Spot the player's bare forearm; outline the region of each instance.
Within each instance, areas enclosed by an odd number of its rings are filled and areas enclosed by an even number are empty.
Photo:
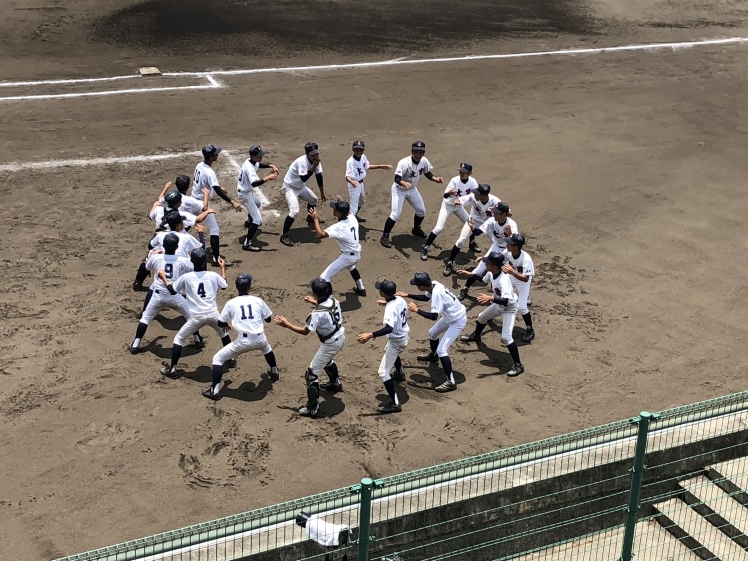
[[[305,327],[295,325],[290,322],[283,316],[275,316],[275,323],[298,334],[302,335],[306,335],[309,333],[309,329]]]
[[[172,182],[168,181],[163,188],[159,196],[158,197],[157,202],[161,203],[160,202],[161,198],[163,198],[168,191],[172,184]]]
[[[208,210],[209,206],[209,192],[208,190],[204,190],[203,195],[203,211],[204,211]]]
[[[357,187],[358,185],[358,183],[353,177],[345,176],[345,179],[347,183],[353,187]]]
[[[379,164],[373,165],[375,164],[370,164],[369,169],[372,170],[377,170],[379,169],[384,170],[388,170],[388,171],[392,169],[392,166],[388,164]]]

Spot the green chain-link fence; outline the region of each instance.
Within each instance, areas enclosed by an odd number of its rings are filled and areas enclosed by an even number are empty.
[[[748,392],[741,393],[622,421],[374,481],[365,478],[361,484],[73,556],[57,561],[251,561],[354,560],[363,561],[510,560],[607,560],[709,559],[748,560]],[[309,517],[303,529],[296,521],[301,511]]]

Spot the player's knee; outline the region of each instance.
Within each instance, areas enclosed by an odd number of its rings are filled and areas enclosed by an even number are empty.
[[[526,306],[518,309],[518,314],[521,316],[523,316],[529,313],[529,308]]]
[[[295,209],[290,209],[288,215],[290,218],[295,219],[298,215],[299,209],[297,208]]]
[[[388,370],[381,366],[378,370],[378,375],[381,381],[385,382],[390,379],[390,374]]]
[[[399,219],[400,215],[400,213],[398,212],[393,212],[389,215],[389,219],[395,222]]]
[[[415,210],[415,216],[421,218],[425,217],[425,209],[417,209],[419,210]]]
[[[311,386],[313,383],[318,382],[318,375],[314,373],[312,367],[308,367],[305,373],[305,380],[307,384],[307,386]]]
[[[502,342],[507,346],[513,343],[514,341],[512,336],[511,335],[505,336],[502,335]]]
[[[220,351],[214,355],[212,359],[212,365],[215,366],[221,366],[224,364],[225,360],[221,355]]]

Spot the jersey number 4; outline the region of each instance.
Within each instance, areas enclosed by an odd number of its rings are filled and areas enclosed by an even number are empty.
[[[245,310],[245,306],[241,304],[240,309],[242,313],[241,318],[243,320],[250,319],[254,319],[254,318],[251,305],[250,306],[246,306],[246,312]]]
[[[199,296],[203,298],[207,297],[206,296],[206,293],[204,285],[204,283],[199,283],[199,284],[196,291]]]

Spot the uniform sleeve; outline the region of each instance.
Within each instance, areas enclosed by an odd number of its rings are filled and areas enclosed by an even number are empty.
[[[490,227],[494,221],[491,219],[485,221],[479,228],[484,234],[488,235],[488,231]]]
[[[228,286],[227,281],[223,278],[220,275],[216,274],[217,280],[217,285],[219,289],[226,289]]]
[[[424,174],[432,171],[433,167],[428,159],[424,157],[422,161],[424,168]]]
[[[251,184],[260,179],[254,165],[248,164],[247,166],[248,186],[251,190]]]
[[[317,327],[318,325],[318,321],[317,314],[313,313],[312,313],[307,317],[306,321],[305,326],[309,331],[316,332]]]
[[[346,163],[346,177],[351,177],[355,179],[356,176],[354,167],[355,167],[353,158],[349,158],[347,162]]]
[[[219,318],[223,323],[229,323],[229,320],[233,318],[233,306],[232,301],[228,301],[224,306]]]
[[[505,298],[510,299],[513,295],[513,288],[511,283],[505,275],[505,281],[501,283],[501,298]]]
[[[492,283],[493,277],[491,273],[490,272],[486,272],[482,279],[483,282],[490,285]]]
[[[172,285],[173,289],[177,292],[184,292],[184,283],[185,285],[184,277],[179,277]]]
[[[394,328],[396,324],[395,319],[394,307],[386,307],[385,311],[382,324]]]
[[[180,269],[180,276],[189,272],[194,271],[194,266],[191,261],[183,257],[179,257],[178,261]]]
[[[320,162],[314,171],[315,174],[319,174],[323,173],[323,168],[321,162]]]
[[[157,207],[153,209],[149,215],[150,220],[156,221],[160,220],[163,215],[164,211],[163,207]]]
[[[338,238],[340,235],[340,227],[339,223],[336,223],[324,230],[328,235],[331,238]]]
[[[210,186],[211,188],[219,186],[219,182],[216,174],[215,171],[210,168],[210,172],[209,176],[210,182]]]
[[[272,312],[267,303],[263,301],[262,304],[262,315],[263,319],[267,319],[271,317],[272,316]]]
[[[408,164],[407,159],[402,159],[404,160],[399,161],[395,171],[395,174],[404,177],[404,175],[408,167],[407,162]]]
[[[523,269],[522,273],[527,276],[533,276],[535,273],[534,268],[534,264],[532,260],[529,256],[526,256],[523,263]]]
[[[470,207],[474,206],[475,200],[472,194],[460,196],[455,199],[459,200],[460,204],[464,206],[468,206]]]
[[[516,222],[512,221],[510,223],[510,229],[512,234],[517,234],[519,233]]]
[[[439,294],[434,294],[431,298],[431,312],[434,313],[441,314],[443,307],[443,297]]]
[[[190,235],[185,236],[191,241],[189,242],[190,248],[190,252],[194,249],[202,248],[200,241]]]
[[[147,261],[146,264],[146,269],[150,271],[152,271],[157,270],[158,266],[158,262],[160,261],[161,254],[155,254],[157,255],[150,256]]]
[[[362,155],[362,164],[365,170],[368,170],[370,166],[370,164],[367,157],[364,155]]]

